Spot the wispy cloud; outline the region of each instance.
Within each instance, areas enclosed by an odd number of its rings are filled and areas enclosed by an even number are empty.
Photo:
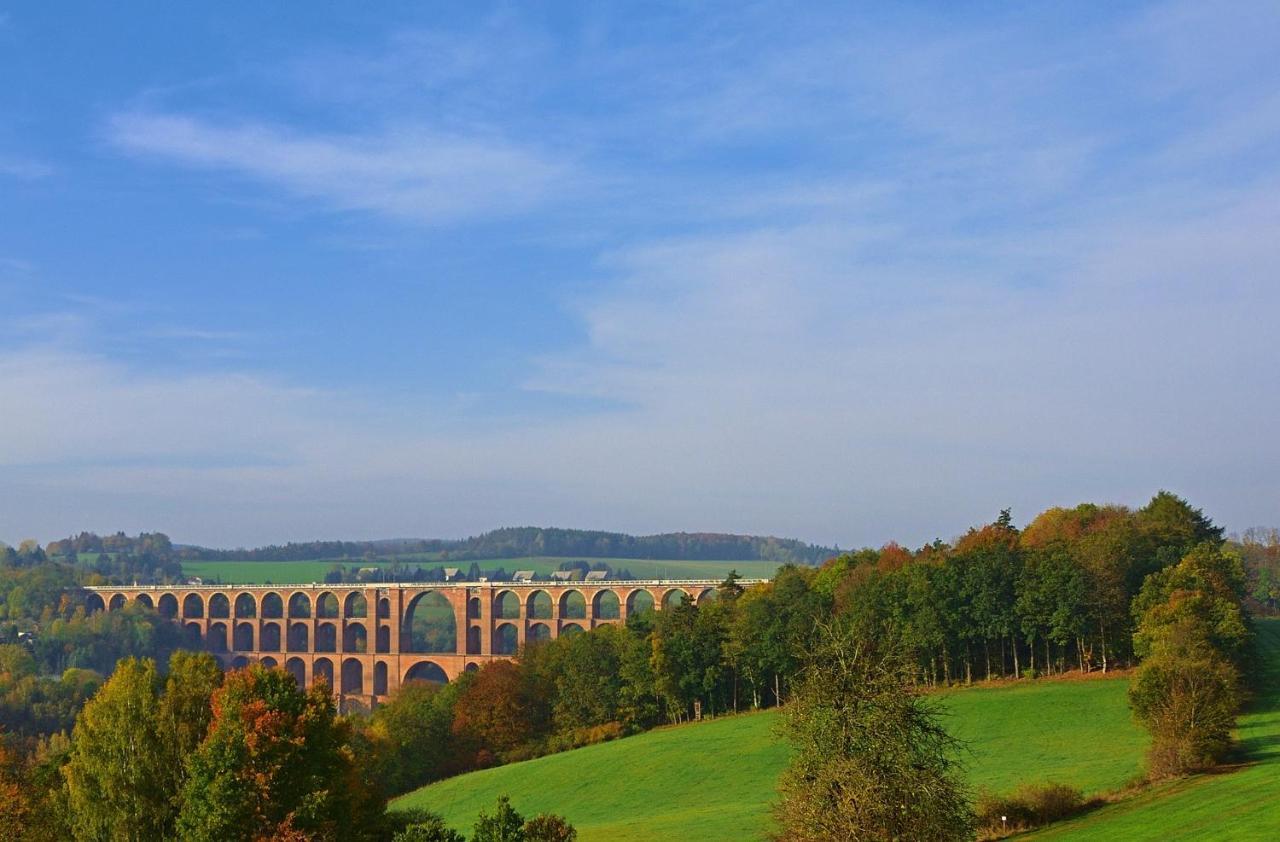
[[[46,178],[54,174],[55,170],[53,166],[44,162],[32,159],[0,156],[0,176],[23,181],[33,181]],[[4,25],[0,21],[0,26]]]
[[[570,180],[571,167],[549,155],[490,136],[462,136],[413,127],[390,129],[368,135],[336,135],[310,133],[254,122],[217,123],[192,116],[146,112],[116,114],[109,123],[108,135],[115,144],[133,153],[187,165],[233,172],[285,189],[302,198],[323,200],[333,208],[366,210],[420,222],[445,222],[479,215],[498,216],[525,211],[546,200],[555,189],[564,189]]]

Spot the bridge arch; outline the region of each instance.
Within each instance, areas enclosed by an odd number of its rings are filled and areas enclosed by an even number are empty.
[[[384,597],[378,600],[377,607],[377,617],[380,619],[386,619],[391,617],[391,609],[390,600]]]
[[[216,622],[209,625],[206,635],[206,645],[211,652],[220,653],[228,651],[227,642],[227,627],[225,623],[221,622]]]
[[[165,618],[172,619],[176,617],[178,613],[178,601],[176,596],[171,593],[165,593],[160,596],[157,605],[157,610],[160,615]]]
[[[430,661],[422,661],[412,665],[406,672],[402,683],[418,681],[442,684],[448,684],[448,676],[440,666]]]
[[[202,637],[202,629],[200,624],[196,622],[188,622],[183,626],[184,638],[184,643],[186,647],[194,649],[200,648],[203,644]]]
[[[662,610],[670,610],[689,601],[689,594],[681,588],[672,588],[665,591],[662,596]]]
[[[452,602],[438,590],[430,589],[417,594],[410,602],[406,609],[401,630],[402,634],[401,651],[407,652],[440,654],[457,652],[457,621]]]
[[[364,694],[364,678],[363,665],[357,658],[347,658],[342,662],[341,681],[341,693]]]
[[[480,627],[476,626],[469,626],[467,632],[467,654],[480,654],[482,647],[482,633]]]
[[[472,597],[468,599],[468,604],[467,615],[469,619],[477,619],[481,618],[481,601],[479,597]]]
[[[610,620],[620,618],[620,600],[616,592],[609,589],[605,589],[598,592],[593,599],[593,613],[596,619]]]
[[[312,668],[312,682],[313,686],[318,684],[324,682],[330,690],[335,689],[334,676],[334,668],[333,663],[328,657],[321,657],[314,660]]]
[[[379,653],[390,653],[390,648],[391,631],[388,625],[382,625],[378,627],[376,634],[376,651]]]
[[[234,609],[236,618],[255,618],[257,614],[257,602],[252,593],[244,592],[239,594],[236,598]]]
[[[230,617],[230,602],[226,594],[222,593],[215,593],[209,598],[208,607],[209,617],[223,619]]]
[[[184,597],[182,605],[183,618],[203,618],[204,614],[204,602],[200,595],[196,593],[189,593]]]
[[[279,593],[269,592],[263,595],[261,602],[261,614],[263,618],[269,618],[276,619],[283,618],[284,614],[283,607],[283,600]]]
[[[367,650],[367,632],[363,624],[357,623],[347,623],[343,631],[343,651],[362,654]]]
[[[118,611],[124,608],[126,601],[124,594],[118,593],[111,597],[107,608],[112,611]]]
[[[275,658],[269,656],[265,656],[260,659],[261,665],[265,668],[270,669],[274,669],[280,666]]]
[[[287,651],[292,652],[307,652],[309,649],[309,630],[307,624],[298,622],[291,624],[288,629],[287,638]]]
[[[581,592],[575,589],[571,589],[564,592],[560,598],[560,619],[585,619],[587,615],[585,598]]]
[[[314,651],[331,653],[337,651],[337,633],[335,623],[320,623],[316,625],[315,632]]]
[[[316,601],[316,617],[323,619],[333,619],[339,617],[339,605],[336,596],[330,592],[325,592],[320,594]]]
[[[719,598],[719,591],[715,588],[705,588],[698,596],[696,601],[698,605],[707,604],[717,601]]]
[[[529,619],[548,620],[552,618],[552,608],[553,604],[551,596],[547,591],[538,589],[531,592],[526,599],[526,617]]]
[[[521,600],[517,594],[510,590],[504,590],[494,596],[493,616],[497,619],[518,619],[520,615]]]
[[[526,643],[537,643],[547,641],[551,639],[551,632],[550,628],[546,623],[540,622],[534,622],[529,626],[526,638]]]
[[[275,652],[280,651],[281,639],[281,624],[273,622],[263,622],[260,634],[259,647],[262,651]]]
[[[286,659],[285,664],[285,670],[293,676],[299,688],[306,688],[306,667],[304,661],[300,658],[294,657]]]
[[[150,595],[145,593],[139,593],[135,600],[136,603],[150,609],[154,609],[155,605]]]
[[[232,660],[231,667],[237,670],[246,668],[249,666],[250,662],[249,658],[244,656],[237,656]]]
[[[358,591],[353,591],[346,596],[344,608],[344,616],[350,618],[367,618],[367,601],[363,594]]]
[[[102,596],[97,593],[89,593],[85,600],[85,608],[86,614],[92,614],[106,610],[106,605]]]
[[[290,596],[288,604],[288,613],[290,618],[311,618],[311,599],[305,592],[295,592]]]
[[[388,692],[388,668],[386,663],[379,661],[374,665],[373,688],[374,695],[386,695]]]
[[[583,627],[577,623],[567,623],[560,629],[560,637],[571,637],[585,633]]]
[[[247,622],[240,622],[235,626],[233,634],[233,650],[238,651],[252,651],[254,648],[254,628],[252,624]]]
[[[505,655],[516,655],[519,643],[518,631],[514,623],[507,622],[498,625],[494,632],[492,645],[494,654]]]
[[[628,616],[634,616],[641,613],[654,610],[655,606],[655,601],[652,594],[648,591],[642,588],[633,590],[628,594],[626,602]]]

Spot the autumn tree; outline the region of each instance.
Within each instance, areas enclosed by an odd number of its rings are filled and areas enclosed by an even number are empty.
[[[825,625],[789,703],[783,710],[782,729],[794,748],[791,763],[782,776],[775,814],[782,832],[777,838],[798,842],[855,842],[859,840],[955,840],[972,838],[973,817],[955,759],[956,744],[939,724],[935,710],[909,686],[914,667],[897,646],[882,639],[870,639]]]

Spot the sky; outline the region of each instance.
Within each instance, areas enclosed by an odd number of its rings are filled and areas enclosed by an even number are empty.
[[[1161,487],[1180,493],[1230,530],[1280,523],[1280,352],[1274,328],[1280,308],[1280,7],[1275,2],[1062,4],[555,4],[416,3],[344,4],[0,3],[0,540],[53,539],[83,530],[163,530],[177,541],[229,547],[318,538],[459,537],[504,525],[554,525],[645,533],[682,530],[774,534],[845,547],[948,539],[1010,507],[1021,524],[1046,507],[1090,501],[1140,505]]]

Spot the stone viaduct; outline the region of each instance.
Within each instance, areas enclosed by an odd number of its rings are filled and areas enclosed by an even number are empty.
[[[541,582],[485,582],[354,585],[156,586],[103,586],[87,588],[87,611],[118,610],[135,601],[182,625],[189,645],[214,653],[226,668],[240,668],[254,661],[288,670],[303,688],[324,680],[345,708],[370,707],[385,699],[403,683],[416,680],[446,682],[489,661],[514,656],[523,645],[625,621],[630,614],[667,608],[686,600],[700,602],[716,598],[717,580],[657,580],[653,581]]]

